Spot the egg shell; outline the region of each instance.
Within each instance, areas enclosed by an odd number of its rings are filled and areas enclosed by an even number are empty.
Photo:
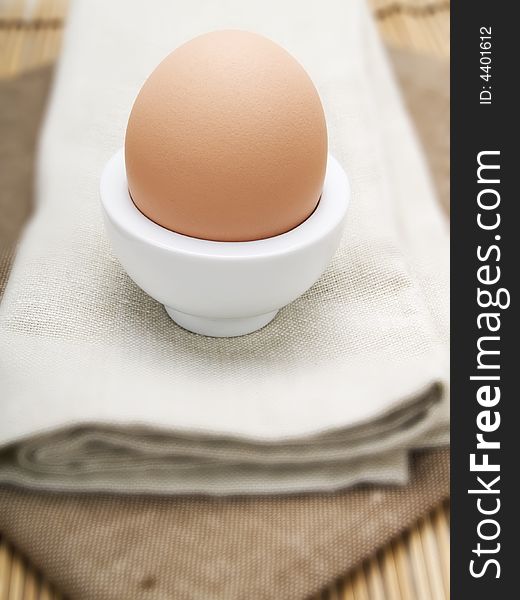
[[[323,108],[315,86],[302,66],[283,48],[262,36],[248,32],[229,30],[204,34],[177,48],[162,61],[145,82],[136,99],[129,118],[125,142],[125,160],[129,190],[134,203],[144,215],[163,227],[188,236],[217,241],[246,241],[267,238],[286,232],[302,223],[314,210],[319,200],[325,175],[327,156],[327,132]]]

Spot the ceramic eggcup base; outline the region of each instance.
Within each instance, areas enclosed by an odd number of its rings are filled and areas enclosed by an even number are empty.
[[[257,316],[241,318],[208,318],[195,316],[180,312],[165,306],[166,311],[173,321],[181,327],[191,332],[210,337],[234,337],[246,335],[261,329],[270,323],[278,313],[278,310]]]

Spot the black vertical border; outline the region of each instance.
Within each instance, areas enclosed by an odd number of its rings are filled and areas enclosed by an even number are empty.
[[[520,367],[519,329],[516,314],[518,279],[520,275],[520,157],[518,137],[520,130],[520,86],[519,82],[520,36],[520,21],[517,17],[519,4],[508,0],[452,0],[451,5],[451,257],[451,344],[452,427],[451,597],[456,600],[498,600],[520,597],[517,585],[520,569],[517,559],[517,524],[520,519],[520,446],[520,424],[518,418]],[[496,234],[500,235],[500,252],[501,285],[511,292],[511,307],[501,311],[500,348],[501,400],[498,407],[502,423],[494,438],[500,440],[502,447],[489,455],[500,463],[500,510],[495,517],[502,527],[499,537],[491,543],[479,539],[476,526],[485,516],[479,514],[476,504],[478,496],[468,494],[468,490],[476,487],[476,473],[470,473],[469,455],[475,451],[477,427],[476,420],[480,407],[475,398],[480,383],[470,381],[470,376],[478,373],[476,367],[478,330],[477,279],[477,245],[491,245]],[[500,230],[491,233],[480,230],[477,221],[477,156],[482,150],[500,150]],[[479,94],[486,82],[480,78],[480,27],[490,27],[492,31],[491,105],[480,105]],[[500,551],[492,556],[500,562],[500,578],[496,579],[496,568],[489,568],[481,578],[472,577],[469,570],[470,559],[477,558],[481,568],[484,560],[473,552],[479,540],[484,548],[500,542]]]

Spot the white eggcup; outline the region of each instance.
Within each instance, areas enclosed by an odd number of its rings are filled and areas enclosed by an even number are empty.
[[[101,179],[101,200],[105,223],[114,252],[133,281],[152,298],[163,304],[168,314],[178,325],[192,332],[213,337],[230,337],[248,334],[265,326],[275,317],[279,309],[296,299],[314,284],[326,268],[338,246],[350,197],[350,188],[347,176],[337,161],[329,153],[322,195],[314,212],[300,225],[283,234],[260,240],[240,242],[222,242],[200,239],[176,233],[160,226],[141,213],[132,201],[128,189],[123,150],[121,149],[107,163]]]

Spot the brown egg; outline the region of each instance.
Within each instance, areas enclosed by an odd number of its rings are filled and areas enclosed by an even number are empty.
[[[247,32],[230,30],[209,33],[196,38],[179,47],[163,60],[144,84],[133,106],[126,131],[125,152],[128,185],[134,203],[149,219],[170,230],[193,237],[221,241],[249,241],[275,236],[298,226],[313,212],[320,198],[327,162],[327,131],[322,105],[313,83],[301,65],[284,49],[262,36]]]

